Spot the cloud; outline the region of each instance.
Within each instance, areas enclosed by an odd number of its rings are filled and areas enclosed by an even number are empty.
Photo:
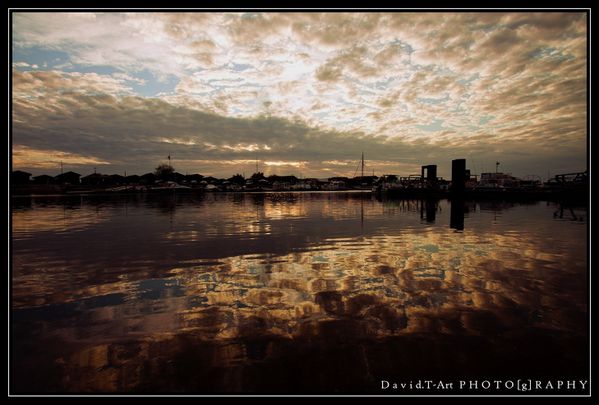
[[[301,168],[305,167],[310,163],[306,161],[263,161],[264,165],[269,166],[281,166],[285,167],[289,166],[290,167]]]
[[[178,170],[227,176],[233,171],[254,171],[256,159],[261,165],[274,169],[282,161],[289,168],[301,168],[303,174],[319,177],[325,172],[342,175],[352,175],[354,163],[342,170],[333,162],[358,160],[362,150],[366,153],[367,171],[374,169],[380,174],[398,171],[418,172],[419,164],[438,163],[448,177],[450,158],[477,156],[479,160],[491,159],[496,150],[505,154],[510,153],[514,165],[531,166],[527,156],[517,156],[512,154],[530,141],[505,145],[488,138],[486,145],[479,141],[461,146],[437,146],[415,141],[409,142],[394,138],[366,134],[326,130],[308,125],[304,122],[266,116],[251,118],[233,118],[183,107],[160,100],[124,95],[116,96],[99,92],[104,83],[97,81],[97,91],[62,93],[56,80],[64,80],[71,85],[74,78],[51,75],[37,77],[44,92],[41,96],[52,112],[38,109],[39,98],[18,98],[13,105],[13,142],[18,148],[26,147],[30,150],[56,150],[68,154],[94,157],[93,165],[100,161],[112,163],[106,170],[136,172],[148,172],[170,154]],[[21,86],[31,86],[30,81],[19,78],[15,87],[16,94],[23,94]],[[25,159],[15,159],[15,166],[31,167]],[[542,156],[550,150],[550,145],[545,152],[532,138],[529,145],[535,145]],[[563,152],[580,153],[578,149],[564,145]],[[44,78],[53,85],[44,85]],[[16,71],[13,75],[26,75]]]
[[[40,49],[63,52],[69,56],[63,67],[20,72],[42,62],[32,57],[15,60],[13,75],[13,97],[15,136],[23,145],[48,148],[54,143],[70,152],[112,157],[113,164],[145,166],[119,149],[157,159],[167,147],[191,163],[193,153],[205,155],[203,160],[257,158],[267,161],[311,162],[309,166],[328,171],[341,168],[315,162],[342,161],[367,149],[374,160],[399,162],[410,156],[429,161],[438,157],[473,155],[478,157],[521,150],[523,143],[531,148],[527,159],[514,156],[514,171],[539,170],[542,164],[567,166],[573,156],[583,159],[586,145],[586,13],[381,13],[14,13],[14,47],[34,57]],[[179,84],[153,98],[143,97],[139,90],[150,84],[139,72],[149,72],[159,78],[174,76]],[[102,73],[99,67],[110,67],[115,73]]]
[[[24,167],[40,169],[57,169],[60,164],[72,166],[107,165],[111,162],[101,160],[93,156],[84,156],[76,154],[54,150],[40,149],[35,149],[20,145],[15,145],[12,150],[13,165],[17,167]]]

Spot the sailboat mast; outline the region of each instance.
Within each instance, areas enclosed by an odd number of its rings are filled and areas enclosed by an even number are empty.
[[[361,176],[363,179],[364,175],[364,152],[362,152],[361,161]]]

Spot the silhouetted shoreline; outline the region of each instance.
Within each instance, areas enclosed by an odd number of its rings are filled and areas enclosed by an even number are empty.
[[[345,192],[356,192],[375,195],[379,200],[390,199],[431,199],[435,200],[444,199],[460,199],[502,201],[545,201],[568,202],[579,204],[588,204],[588,193],[584,190],[569,191],[555,190],[532,191],[528,190],[469,190],[457,195],[449,191],[413,190],[391,190],[383,194],[369,188],[341,188],[333,190],[304,189],[286,190],[277,190],[270,188],[229,190],[216,188],[211,190],[199,187],[182,188],[178,187],[151,188],[139,187],[127,189],[88,188],[79,186],[65,186],[51,185],[47,186],[31,185],[14,185],[11,190],[11,197],[18,197],[55,196],[59,197],[70,196],[95,196],[140,195],[146,194],[157,195],[187,194],[194,195],[208,193],[277,193],[281,194],[292,193]]]

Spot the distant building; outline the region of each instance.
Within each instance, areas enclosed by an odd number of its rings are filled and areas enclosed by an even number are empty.
[[[269,183],[273,184],[276,182],[287,183],[291,185],[295,184],[299,181],[297,177],[293,175],[285,176],[274,175],[270,175],[267,179]]]
[[[140,177],[139,182],[142,184],[148,185],[149,184],[154,184],[157,178],[157,176],[153,173],[146,173]]]
[[[321,188],[325,190],[340,190],[345,189],[347,184],[346,181],[342,180],[331,180]]]
[[[209,177],[204,177],[202,181],[206,181],[206,184],[210,184],[217,185],[221,183],[223,179],[219,179],[212,176],[207,176]]]
[[[448,191],[450,187],[450,183],[449,181],[444,179],[440,179],[439,181],[438,179],[438,185],[439,189],[444,191]]]
[[[372,187],[372,185],[376,182],[377,178],[376,176],[359,176],[348,180],[347,184],[352,186],[353,187]]]
[[[226,180],[227,181],[222,182],[221,187],[223,191],[239,191],[243,190],[243,186],[239,184]]]
[[[186,182],[186,176],[181,173],[177,172],[175,172],[171,174],[170,179],[175,182],[180,183]]]
[[[204,176],[199,174],[193,174],[191,175],[186,175],[185,178],[188,183],[193,184],[198,184],[203,180]]]
[[[272,186],[273,190],[280,191],[291,190],[292,185],[290,184],[292,183],[281,181],[274,181],[272,184]]]
[[[30,182],[31,173],[26,172],[18,170],[12,172],[11,179],[12,184],[29,184]]]
[[[58,184],[80,184],[80,179],[81,175],[77,173],[70,171],[69,172],[63,173],[59,175],[55,176],[55,179]]]
[[[121,175],[117,174],[115,174],[107,176],[106,181],[107,185],[116,186],[120,185],[125,184],[125,177]]]
[[[106,176],[98,173],[94,173],[87,176],[82,177],[81,180],[81,184],[91,186],[99,186],[104,185],[106,178]]]
[[[140,176],[136,175],[130,175],[126,177],[125,178],[125,183],[128,184],[138,184],[140,181]]]
[[[33,177],[33,182],[34,184],[43,185],[53,184],[56,182],[55,181],[54,177],[47,175],[41,175]]]
[[[481,173],[480,180],[477,188],[504,188],[517,187],[519,184],[519,179],[508,174],[502,173]]]
[[[529,179],[525,179],[527,180],[520,180],[519,185],[520,188],[524,190],[534,190],[538,189],[541,185],[541,180]]]
[[[309,179],[302,179],[297,183],[291,187],[294,190],[317,190],[319,187],[318,183],[315,183]]]

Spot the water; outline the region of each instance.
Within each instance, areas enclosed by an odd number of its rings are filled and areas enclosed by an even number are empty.
[[[12,244],[11,385],[14,392],[318,393],[380,393],[380,380],[401,381],[422,378],[588,378],[587,209],[562,209],[554,203],[541,202],[525,204],[481,202],[378,201],[366,193],[292,193],[288,194],[209,194],[202,196],[41,197],[12,200]]]

